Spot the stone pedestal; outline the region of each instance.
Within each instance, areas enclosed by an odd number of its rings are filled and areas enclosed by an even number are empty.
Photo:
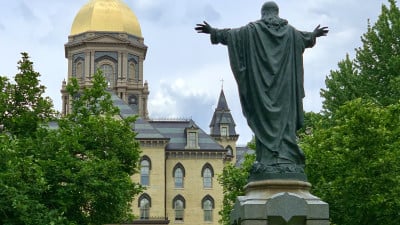
[[[250,182],[246,187],[246,192],[245,196],[239,196],[236,201],[234,208],[231,214],[231,224],[238,225],[329,225],[329,208],[328,204],[324,202],[317,197],[309,193],[311,187],[311,183],[295,180],[267,180],[263,181]]]

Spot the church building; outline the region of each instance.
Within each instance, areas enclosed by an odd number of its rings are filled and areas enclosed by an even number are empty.
[[[132,211],[137,217],[133,224],[185,224],[189,225],[208,224],[218,224],[219,217],[218,212],[222,207],[223,191],[217,180],[217,175],[221,173],[226,162],[236,163],[237,153],[242,150],[237,149],[236,144],[239,135],[235,132],[235,124],[222,89],[210,124],[209,134],[202,129],[191,119],[169,119],[160,120],[149,118],[147,106],[149,94],[149,85],[145,79],[143,71],[143,63],[146,57],[147,47],[144,41],[139,22],[134,13],[122,0],[91,0],[79,10],[73,21],[68,41],[65,45],[65,56],[68,61],[68,78],[62,82],[61,92],[62,98],[62,115],[69,114],[71,100],[66,90],[66,84],[72,78],[76,78],[82,88],[90,86],[93,74],[100,69],[105,77],[114,103],[120,110],[120,117],[135,115],[139,116],[134,126],[142,153],[140,164],[140,172],[131,178],[145,187],[144,191],[133,200]]]

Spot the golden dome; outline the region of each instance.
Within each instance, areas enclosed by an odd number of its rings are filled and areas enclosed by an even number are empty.
[[[84,32],[91,31],[120,32],[124,32],[140,37],[142,37],[140,25],[135,15],[131,9],[125,3],[120,0],[90,0],[87,4],[82,7],[75,17],[74,21],[72,25],[70,35],[76,35]]]

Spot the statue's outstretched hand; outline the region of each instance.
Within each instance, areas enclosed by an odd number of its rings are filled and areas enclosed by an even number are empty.
[[[210,33],[213,28],[205,21],[202,22],[205,24],[196,24],[195,30],[199,33],[203,33],[210,34]]]
[[[325,36],[326,36],[328,32],[329,32],[328,27],[322,27],[321,29],[319,24],[314,30],[313,33],[314,33],[316,37]]]

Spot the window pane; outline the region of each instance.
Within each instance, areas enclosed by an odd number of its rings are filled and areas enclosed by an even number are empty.
[[[204,217],[204,221],[212,221],[212,202],[209,200],[207,200],[203,202]]]
[[[128,71],[128,78],[130,79],[134,79],[134,78],[136,79],[135,69],[135,65],[134,62],[130,62],[129,64]]]
[[[113,85],[113,69],[111,65],[107,64],[103,64],[100,68],[100,69],[103,73],[104,78],[105,77],[108,87],[112,87]]]
[[[196,143],[197,139],[196,141],[197,137],[196,139],[196,133],[194,132],[189,132],[188,137],[188,146],[191,148],[195,148],[197,146]]]
[[[150,210],[149,204],[149,200],[145,198],[143,198],[140,202],[140,218],[143,219],[149,219],[149,208]]]
[[[206,188],[211,188],[212,186],[212,174],[210,169],[209,168],[205,168],[207,169],[204,169],[203,176],[203,187]]]
[[[175,220],[178,220],[183,221],[183,216],[184,212],[183,203],[181,200],[176,200],[175,203]]]
[[[149,166],[150,164],[148,160],[145,159],[141,161],[141,169],[140,167],[141,175],[141,184],[144,185],[148,186],[149,184]]]
[[[178,188],[183,188],[183,172],[181,168],[177,168],[175,171],[175,175],[174,173],[175,179],[175,187]]]
[[[221,130],[221,136],[228,136],[228,134],[227,127],[222,127]]]
[[[212,221],[212,210],[204,210],[204,221]]]
[[[83,75],[84,74],[83,71],[84,67],[83,69],[83,63],[84,62],[80,61],[76,64],[76,77],[83,78],[84,78]]]

